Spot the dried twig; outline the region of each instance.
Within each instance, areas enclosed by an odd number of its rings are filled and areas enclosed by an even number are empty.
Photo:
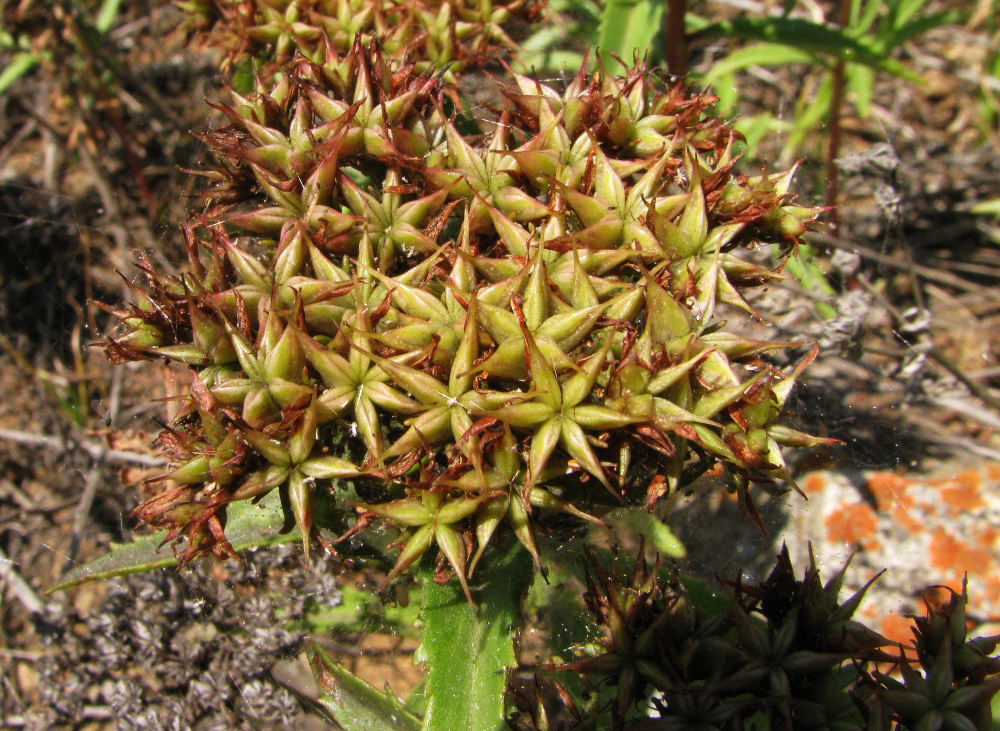
[[[971,292],[984,295],[989,295],[993,293],[993,289],[968,281],[948,272],[908,262],[902,258],[880,252],[852,241],[848,241],[826,234],[811,231],[802,238],[808,243],[820,245],[857,253],[861,256],[902,272],[914,272],[925,279],[956,288],[966,292]]]
[[[5,166],[9,158],[16,152],[23,149],[20,144],[37,130],[38,123],[35,119],[30,119],[18,129],[0,149],[0,167]]]
[[[908,421],[923,428],[921,432],[921,439],[929,442],[961,449],[985,458],[995,460],[1000,460],[1000,450],[982,445],[967,437],[955,436],[942,432],[940,421],[919,417],[911,413],[906,415]]]
[[[81,440],[65,440],[54,436],[37,434],[20,430],[0,429],[0,439],[30,446],[37,446],[61,452],[66,452],[75,449],[79,449],[95,459],[101,459],[110,464],[126,464],[144,467],[161,467],[167,464],[165,460],[160,458],[123,450],[109,449],[99,444]]]
[[[1000,400],[992,394],[988,388],[971,377],[961,368],[943,353],[940,348],[933,347],[927,351],[930,357],[964,385],[978,398],[994,410],[1000,413]],[[997,422],[996,426],[1000,426],[1000,418],[992,416]]]
[[[83,491],[73,513],[73,521],[69,546],[61,573],[65,574],[76,565],[76,561],[81,543],[81,537],[88,520],[96,494],[101,475],[102,467],[106,463],[105,455],[103,454],[95,458],[95,462],[88,474]]]
[[[7,588],[14,597],[18,599],[31,615],[39,615],[43,612],[45,605],[43,601],[27,582],[17,571],[12,561],[0,547],[0,580]]]

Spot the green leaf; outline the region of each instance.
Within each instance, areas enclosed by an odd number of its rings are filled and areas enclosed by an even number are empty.
[[[796,116],[794,126],[787,140],[782,153],[784,159],[788,158],[803,142],[806,137],[823,119],[827,117],[832,103],[833,89],[833,74],[828,72],[824,76],[816,90],[805,102],[808,106]]]
[[[808,292],[817,292],[826,297],[832,297],[836,292],[815,260],[815,251],[808,245],[801,245],[794,254],[786,259],[786,271],[796,278]],[[826,319],[831,319],[837,315],[836,311],[829,303],[821,301],[817,303],[817,310]]]
[[[854,33],[866,33],[870,30],[882,7],[882,0],[870,0],[862,9],[857,2],[853,4],[849,25],[850,31]]]
[[[292,624],[296,628],[303,628],[312,633],[324,633],[353,631],[362,625],[368,633],[388,634],[419,639],[419,619],[420,602],[415,600],[417,592],[416,587],[409,587],[410,596],[406,605],[395,603],[383,604],[379,597],[370,591],[356,588],[350,584],[337,587],[342,596],[341,604],[333,606],[309,600],[303,619]]]
[[[416,657],[417,662],[425,662],[428,669],[426,693],[428,704],[422,728],[426,731],[502,731],[506,729],[504,699],[507,671],[516,664],[513,640],[515,631],[520,623],[520,599],[532,576],[529,554],[515,541],[502,553],[494,553],[484,574],[489,577],[484,585],[474,592],[476,604],[469,605],[458,582],[453,580],[441,587],[434,582],[432,568],[422,568],[420,577],[424,590],[424,636]]]
[[[702,30],[705,37],[720,37],[759,42],[774,46],[783,46],[811,54],[826,56],[830,61],[841,59],[849,62],[862,64],[919,82],[920,77],[906,69],[905,65],[884,55],[877,39],[867,36],[855,39],[848,31],[799,18],[770,17],[766,18],[737,18],[716,23]],[[735,53],[720,63],[726,64]]]
[[[847,87],[854,92],[854,99],[858,114],[863,120],[871,115],[871,105],[874,86],[874,71],[868,67],[851,64],[845,70],[845,76]]]
[[[256,90],[255,64],[253,58],[243,58],[236,62],[231,83],[235,91],[239,94],[245,96],[250,94]]]
[[[85,565],[74,568],[48,589],[47,594],[87,583],[177,565],[179,562],[170,547],[162,544],[167,534],[164,530],[140,537],[128,544],[112,544],[110,553]],[[269,493],[256,503],[241,501],[228,506],[225,533],[233,548],[238,552],[255,547],[281,544],[301,539],[301,534],[297,528],[283,532],[286,519],[279,492],[275,490]]]
[[[960,17],[958,11],[948,10],[921,17],[900,27],[896,28],[892,34],[885,38],[880,39],[879,43],[887,53],[911,39],[942,26],[959,22]]]
[[[597,43],[601,57],[609,70],[619,66],[609,55],[615,54],[629,64],[635,55],[646,56],[652,48],[653,41],[660,32],[665,3],[661,1],[649,0],[608,0],[601,18]]]
[[[974,205],[970,210],[973,214],[982,215],[1000,216],[1000,198],[994,198]]]
[[[713,590],[706,580],[687,575],[681,575],[680,579],[683,586],[686,599],[707,617],[711,617],[727,611],[732,607],[732,602],[724,592]]]
[[[14,55],[10,62],[0,73],[0,93],[4,92],[19,79],[28,73],[32,68],[40,63],[44,59],[48,57],[47,54],[41,54],[29,52],[19,52]]]
[[[757,115],[736,119],[735,128],[746,138],[746,150],[756,150],[762,139],[768,134],[775,132],[784,132],[791,128],[791,123],[778,119],[769,113],[763,113]]]
[[[382,693],[332,660],[322,648],[314,644],[307,650],[307,656],[318,686],[322,692],[319,701],[344,731],[383,731],[388,728],[397,731],[419,731],[421,721],[389,692]]]
[[[673,558],[680,558],[685,556],[685,549],[683,545],[670,529],[660,518],[643,508],[618,508],[604,516],[603,520],[615,530],[623,530],[642,537],[659,552]]]
[[[121,0],[104,0],[101,6],[95,22],[95,28],[102,34],[106,34],[112,27],[120,9]]]
[[[751,66],[772,66],[799,63],[810,64],[816,60],[816,54],[779,43],[762,43],[750,46],[731,53],[722,60],[714,64],[703,79],[704,83],[711,84],[722,77],[741,71]]]

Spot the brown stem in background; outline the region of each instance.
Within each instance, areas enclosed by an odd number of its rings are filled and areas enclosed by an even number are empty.
[[[836,160],[839,156],[841,136],[841,110],[843,101],[845,81],[845,60],[839,59],[833,69],[833,86],[830,110],[829,130],[826,165],[827,173],[826,205],[829,209],[828,220],[831,232],[836,234],[839,226],[839,217],[837,209],[837,203],[839,195],[839,181]],[[846,27],[849,21],[850,5],[849,0],[839,0],[837,23],[840,28]]]
[[[129,131],[122,117],[119,109],[112,105],[108,110],[111,123],[121,142],[127,163],[136,183],[141,198],[147,207],[150,218],[154,217],[153,204],[153,195],[143,170],[143,167],[135,151]]]
[[[667,6],[663,32],[664,49],[668,70],[672,75],[682,78],[686,76],[688,52],[685,25],[685,19],[687,4],[687,0],[666,0]]]

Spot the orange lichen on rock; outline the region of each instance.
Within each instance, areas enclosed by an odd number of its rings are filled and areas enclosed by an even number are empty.
[[[817,494],[821,492],[826,484],[826,481],[822,475],[817,473],[811,473],[802,483],[802,490],[807,494]]]
[[[896,504],[891,511],[891,515],[897,524],[912,533],[918,533],[924,530],[924,524],[910,511],[902,504]]]
[[[939,569],[946,570],[950,569],[962,572],[980,573],[983,567],[989,564],[992,557],[989,551],[971,546],[964,542],[957,539],[943,529],[938,529],[933,534],[929,548],[931,565]]]
[[[985,503],[981,491],[981,479],[978,469],[966,469],[958,474],[951,485],[941,488],[940,492],[942,500],[950,509],[954,513],[959,513],[983,507]]]
[[[907,646],[912,645],[913,639],[912,627],[914,626],[912,620],[896,612],[889,612],[883,618],[879,630],[880,634],[893,642]]]
[[[862,544],[873,539],[876,533],[878,521],[875,512],[868,505],[861,503],[854,503],[841,506],[826,518],[825,524],[827,540],[831,543],[845,543],[853,545]]]
[[[990,597],[1000,597],[1000,576],[996,575],[991,575],[986,583],[986,594]]]
[[[1000,529],[997,528],[991,525],[987,525],[980,530],[977,535],[977,540],[980,546],[986,549],[992,548],[1000,536]]]
[[[875,472],[867,479],[867,487],[875,499],[878,508],[884,510],[900,502],[909,503],[905,496],[906,489],[910,483],[904,476],[893,472]]]
[[[873,620],[895,610],[883,632],[896,640],[909,640],[908,625],[901,617],[908,613],[920,614],[924,609],[920,598],[930,585],[943,585],[959,592],[967,581],[970,615],[997,625],[990,633],[1000,634],[1000,461],[973,465],[953,463],[931,474],[881,471],[849,476],[834,472],[812,472],[802,479],[813,512],[795,523],[798,541],[812,546],[820,561],[830,565],[845,561],[847,554],[856,552],[848,581],[850,591],[863,585],[866,573],[889,567],[888,573],[867,593],[865,603],[871,605]],[[929,601],[950,601],[950,593],[942,589],[925,595]]]

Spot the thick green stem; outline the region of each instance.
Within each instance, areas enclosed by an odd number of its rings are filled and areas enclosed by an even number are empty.
[[[496,561],[482,564],[478,576],[486,581],[473,591],[474,605],[468,603],[458,582],[452,579],[442,587],[433,582],[433,570],[423,569],[419,577],[423,586],[424,605],[423,610],[424,635],[416,660],[426,663],[428,704],[423,723],[423,731],[500,731],[507,728],[505,721],[504,694],[508,670],[516,664],[514,638],[520,624],[520,601],[531,579],[531,566],[528,554],[518,543],[512,542],[511,546],[494,557]]]

